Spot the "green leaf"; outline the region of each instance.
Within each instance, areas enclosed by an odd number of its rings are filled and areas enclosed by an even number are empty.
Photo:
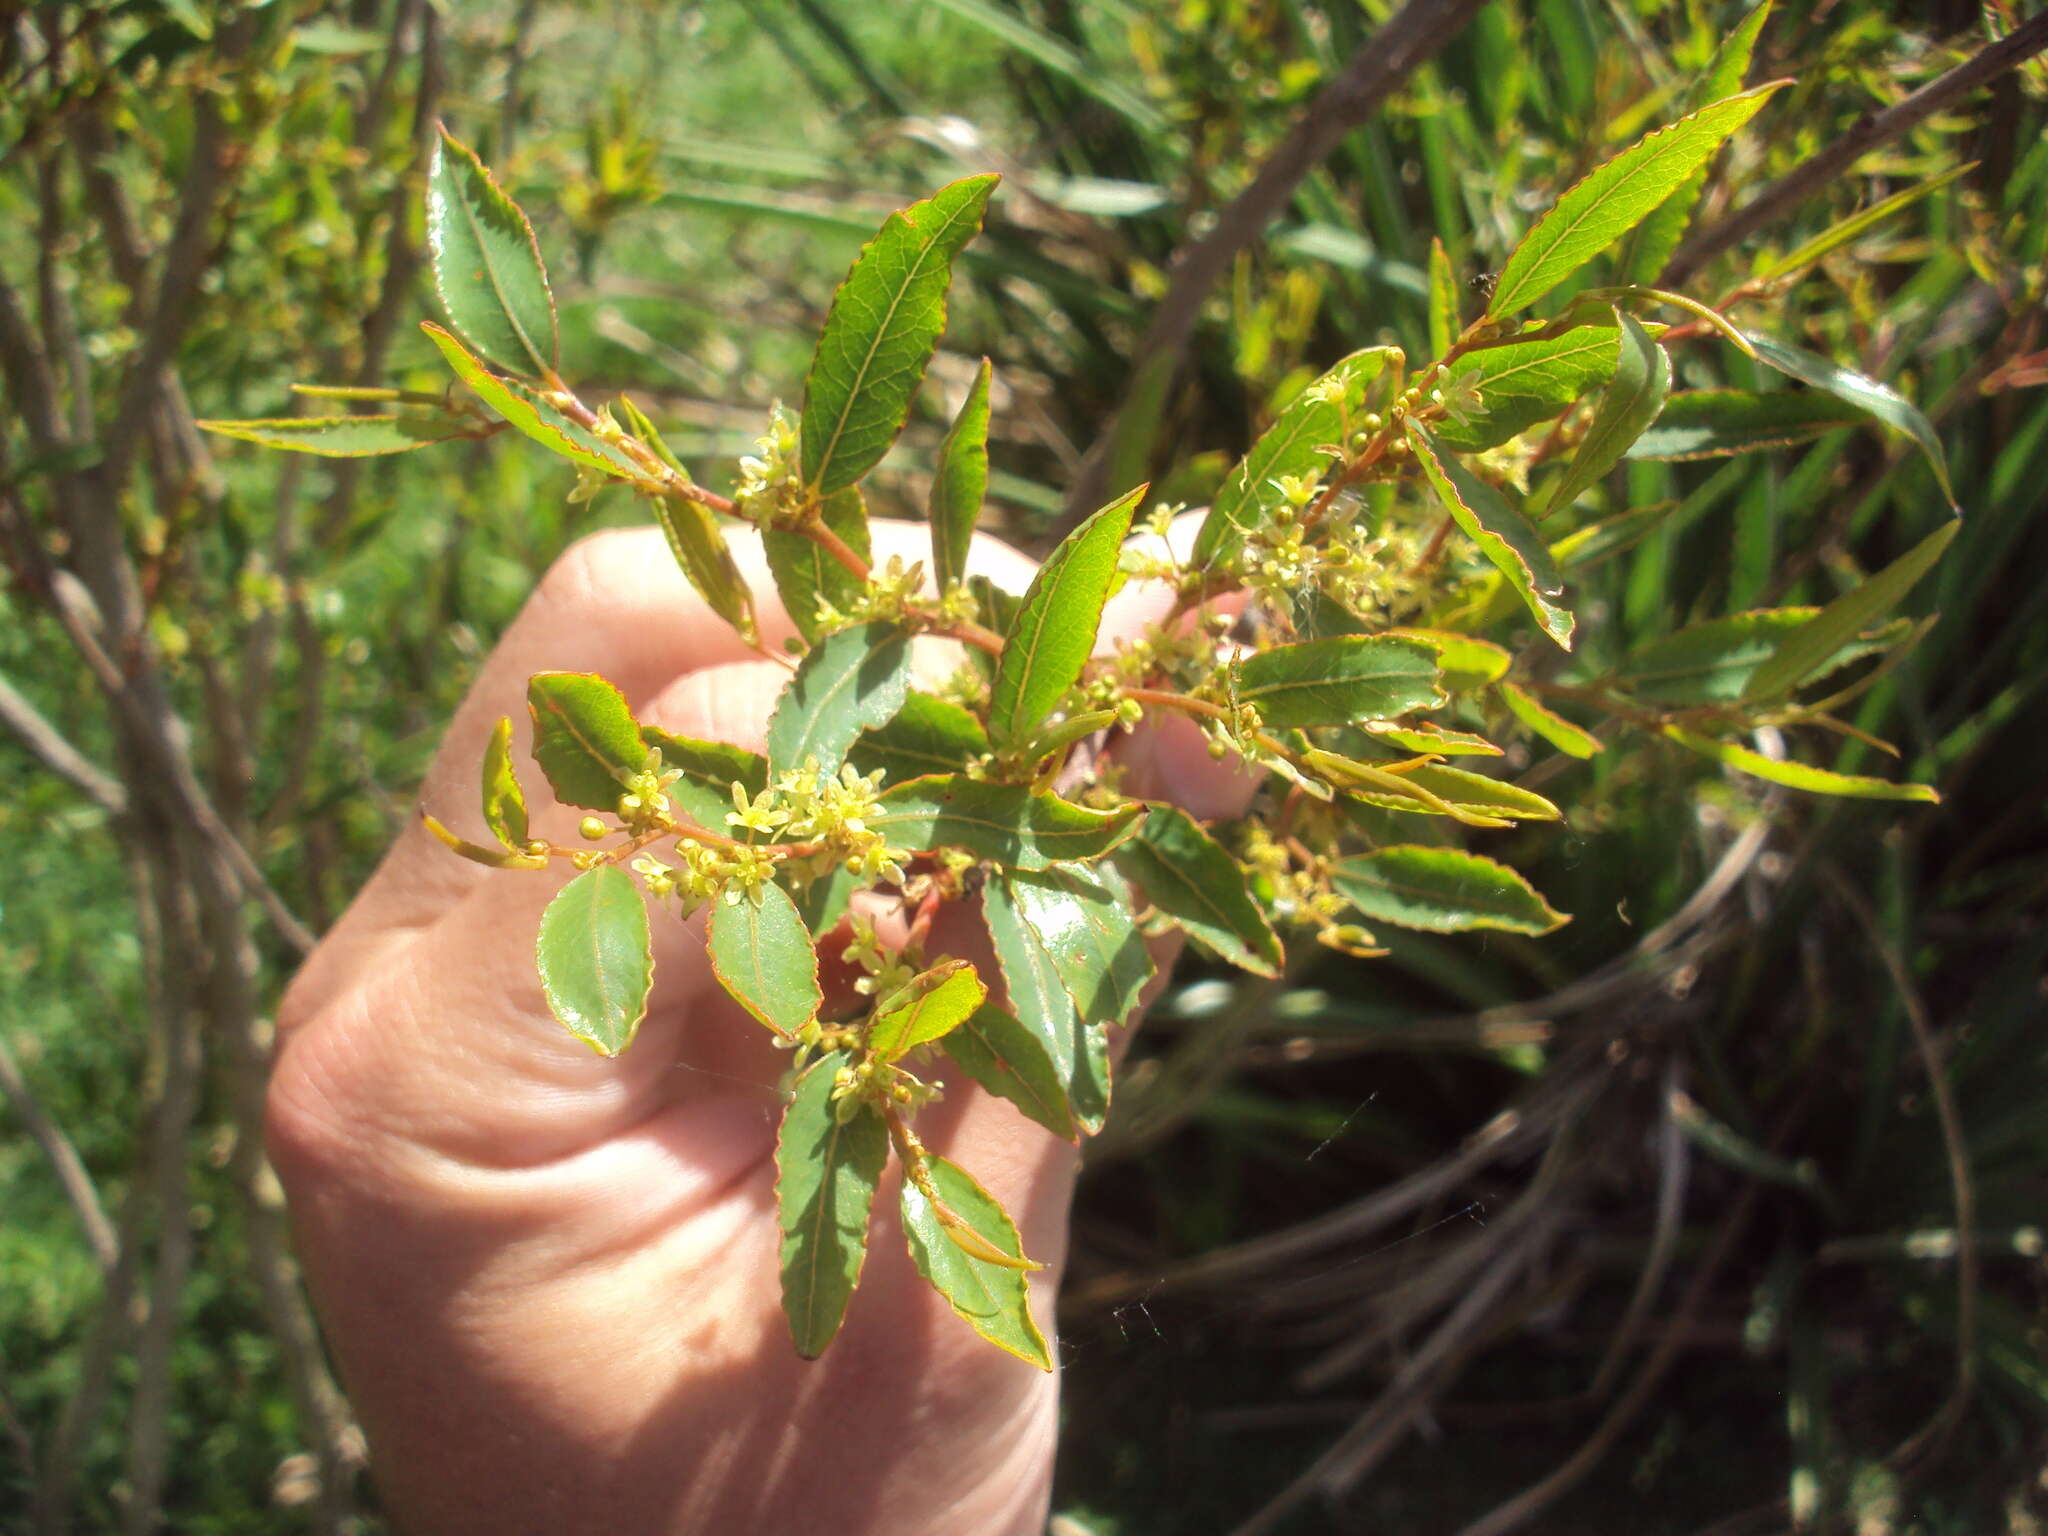
[[[1053,1369],[1048,1346],[1030,1313],[1023,1250],[1016,1227],[999,1203],[966,1173],[942,1157],[926,1153],[923,1167],[937,1197],[936,1203],[906,1177],[900,1195],[903,1228],[913,1264],[959,1316],[983,1338],[1042,1370]],[[974,1239],[1013,1261],[1004,1265],[977,1257],[947,1230],[964,1226]]]
[[[1831,601],[1805,624],[1782,636],[1768,660],[1758,667],[1741,694],[1745,701],[1771,699],[1790,692],[1824,666],[1869,623],[1891,611],[1917,581],[1934,565],[1959,531],[1960,521],[1950,521],[1878,573]]]
[[[509,850],[523,852],[530,838],[526,802],[511,759],[512,720],[504,716],[498,722],[487,745],[481,768],[482,811],[485,821],[499,841]]]
[[[822,937],[828,936],[848,912],[852,896],[861,888],[855,875],[848,871],[843,863],[835,863],[791,893],[807,930]]]
[[[1442,686],[1452,694],[1472,692],[1498,680],[1506,673],[1512,659],[1505,649],[1489,641],[1450,631],[1410,627],[1400,627],[1384,631],[1387,635],[1411,639],[1428,645],[1435,650]]]
[[[708,949],[715,975],[731,996],[761,1022],[783,1038],[791,1037],[815,1017],[822,1001],[816,950],[790,895],[771,880],[746,893],[729,888],[711,903],[707,932]]]
[[[616,1056],[629,1045],[645,1013],[652,980],[650,927],[641,895],[629,876],[615,865],[601,864],[576,876],[556,894],[541,918],[536,947],[539,977],[552,1013],[574,1035],[605,1056]]]
[[[1013,1103],[1025,1116],[1063,1138],[1073,1139],[1074,1127],[1066,1105],[1066,1091],[1044,1042],[1004,1008],[986,1002],[943,1039],[943,1051],[983,1089]]]
[[[1463,421],[1448,419],[1436,422],[1431,429],[1440,445],[1462,452],[1477,452],[1505,443],[1536,424],[1557,418],[1594,387],[1610,379],[1619,345],[1615,326],[1586,324],[1553,336],[1539,336],[1473,350],[1452,366],[1456,377],[1472,376],[1479,392],[1479,403]],[[1648,327],[1656,335],[1664,327]]]
[[[1280,941],[1248,889],[1246,874],[1236,860],[1189,816],[1176,807],[1154,803],[1138,836],[1123,844],[1114,855],[1118,870],[1141,887],[1150,904],[1189,934],[1238,967],[1265,977],[1275,977],[1284,958]]]
[[[428,321],[421,325],[460,378],[513,428],[573,462],[620,478],[639,479],[642,472],[621,450],[601,441],[540,398],[538,394],[524,385],[492,375],[453,335]]]
[[[1949,185],[1975,168],[1978,162],[1971,160],[1891,196],[1840,221],[1822,233],[1781,257],[1763,264],[1750,280],[1756,283],[1767,283],[1810,264],[1860,237],[1874,227]]]
[[[353,458],[400,453],[459,438],[485,436],[494,429],[473,418],[420,412],[408,413],[287,418],[235,421],[209,420],[196,422],[196,426],[220,435],[283,450],[337,458]]]
[[[423,805],[419,813],[426,830],[438,841],[460,856],[486,867],[501,869],[539,869],[548,867],[550,859],[546,853],[532,854],[472,843],[459,837],[425,810]]]
[[[1672,374],[1671,358],[1633,317],[1616,310],[1620,328],[1617,361],[1601,401],[1563,477],[1543,504],[1545,516],[1569,505],[1607,473],[1657,417],[1669,396]]]
[[[1037,25],[1016,10],[984,0],[936,0],[941,7],[999,39],[1049,75],[1065,80],[1076,90],[1126,119],[1139,132],[1141,142],[1175,153],[1178,147],[1169,119],[1144,93],[1126,80],[1122,70],[1103,68],[1101,54],[1083,51],[1053,31]]]
[[[1094,1026],[1121,1025],[1128,1020],[1155,969],[1135,920],[1134,905],[1122,877],[1107,864],[1087,865],[1060,864],[1036,873],[1014,872],[1002,877],[1016,910],[1035,933],[1085,1024]]]
[[[1372,739],[1401,749],[1409,753],[1433,753],[1445,756],[1503,756],[1502,749],[1482,736],[1472,733],[1446,729],[1426,721],[1400,725],[1384,721],[1361,721],[1361,727]]]
[[[1076,680],[1093,649],[1102,608],[1117,578],[1119,553],[1135,509],[1148,487],[1139,486],[1097,512],[1072,531],[1038,570],[1007,633],[993,685],[988,718],[989,736],[1000,748],[1030,735],[1040,726]]]
[[[807,376],[801,430],[801,464],[804,483],[820,498],[858,482],[884,455],[900,430],[943,327],[953,259],[978,230],[997,176],[987,173],[954,182],[926,200],[890,215],[877,235],[863,248],[833,300]]]
[[[1707,181],[1712,159],[1711,155],[1633,231],[1620,262],[1624,282],[1653,284],[1679,246]],[[1690,102],[1711,102],[1735,95],[1743,88],[1758,34],[1771,11],[1772,0],[1762,0],[1724,37],[1706,72],[1689,95]]]
[[[1028,786],[975,780],[959,773],[914,778],[885,791],[866,824],[883,835],[890,846],[920,851],[951,845],[1007,867],[1037,871],[1057,861],[1090,860],[1109,852],[1134,833],[1144,807],[1135,801],[1108,812],[1079,806],[1050,793],[1033,792]]]
[[[555,306],[531,224],[473,152],[441,128],[429,175],[427,229],[435,285],[454,329],[485,356],[510,369],[544,381],[552,374],[559,358]]]
[[[1615,672],[1613,681],[1641,700],[1677,707],[1735,703],[1746,698],[1758,671],[1788,638],[1811,623],[1821,610],[1810,606],[1745,612],[1694,624],[1639,646]],[[1883,648],[1892,637],[1877,635],[1866,638],[1851,635],[1827,660],[1824,670],[1832,671]]]
[[[940,448],[934,470],[928,505],[935,583],[942,594],[965,576],[968,555],[988,480],[988,445],[992,364],[985,356],[968,394]]]
[[[1537,735],[1568,755],[1582,759],[1589,758],[1602,749],[1602,743],[1595,736],[1550,710],[1517,686],[1504,682],[1497,685],[1498,695],[1514,717]]]
[[[1562,591],[1562,580],[1548,547],[1536,530],[1489,485],[1470,474],[1455,457],[1440,454],[1429,434],[1411,422],[1407,431],[1419,465],[1451,517],[1499,571],[1530,610],[1545,633],[1564,649],[1570,650],[1575,624],[1572,614],[1547,600]]]
[[[1451,815],[1472,825],[1499,826],[1515,820],[1557,820],[1561,814],[1556,806],[1542,796],[1488,776],[1434,764],[1416,766],[1397,774],[1382,770],[1368,774],[1374,765],[1353,763],[1329,753],[1313,750],[1303,755],[1312,766],[1366,803],[1413,813]]]
[[[1930,785],[1902,783],[1832,772],[1797,763],[1776,760],[1729,742],[1713,740],[1675,726],[1665,726],[1663,734],[1692,751],[1757,778],[1804,791],[1837,797],[1939,803],[1941,797]]]
[[[615,813],[625,780],[641,770],[647,758],[647,747],[623,695],[609,681],[593,674],[543,672],[530,678],[527,700],[535,731],[533,753],[562,804]]]
[[[842,613],[853,607],[864,587],[857,577],[813,539],[791,530],[770,528],[763,531],[763,547],[783,605],[797,631],[808,641],[815,642],[827,629],[819,614],[821,600]],[[864,560],[872,553],[864,498],[859,487],[851,485],[825,498],[820,509],[821,522]]]
[[[909,689],[909,637],[889,623],[875,622],[843,630],[824,638],[806,656],[776,704],[767,732],[767,758],[772,775],[803,769],[814,758],[820,775],[836,775],[859,732],[887,723],[902,705]]]
[[[1564,193],[1520,243],[1501,271],[1486,315],[1499,319],[1527,307],[1557,286],[1635,227],[1711,158],[1722,142],[1744,125],[1785,82],[1776,82],[1714,103],[1648,134],[1597,168]]]
[[[1904,397],[1887,386],[1818,355],[1760,335],[1747,335],[1759,359],[1784,373],[1855,406],[1884,425],[1909,437],[1921,448],[1952,508],[1956,503],[1943,449],[1930,421]]]
[[[1432,237],[1427,270],[1428,280],[1428,334],[1431,357],[1440,359],[1446,355],[1462,328],[1460,323],[1461,301],[1456,274],[1441,238]]]
[[[678,770],[681,776],[670,784],[667,791],[677,811],[700,828],[724,835],[727,827],[724,816],[733,809],[731,790],[736,781],[744,786],[750,797],[758,795],[767,783],[767,762],[756,753],[725,743],[700,740],[672,734],[654,726],[642,725],[639,732],[646,745],[660,750],[664,768]]]
[[[863,1268],[874,1196],[888,1160],[889,1138],[884,1121],[865,1104],[842,1121],[832,1095],[837,1071],[850,1060],[843,1052],[820,1058],[797,1079],[778,1135],[776,1197],[782,1238],[780,1260],[783,1306],[798,1353],[806,1359],[820,1356],[837,1332]]]
[[[1041,937],[1022,914],[1009,876],[999,875],[987,881],[983,894],[983,913],[1004,980],[1008,1006],[1019,1022],[1044,1048],[1077,1126],[1090,1135],[1101,1129],[1112,1095],[1107,1033],[1084,1021]]]
[[[1415,640],[1380,635],[1335,637],[1278,646],[1251,654],[1237,667],[1235,694],[1238,703],[1255,705],[1270,729],[1346,724],[1371,719],[1389,719],[1411,711],[1437,708],[1446,701],[1438,682],[1438,657],[1433,647]]]
[[[697,501],[655,494],[648,498],[679,568],[709,607],[750,643],[757,637],[752,595],[711,509]]]
[[[1566,922],[1517,872],[1490,859],[1452,848],[1399,845],[1340,860],[1332,871],[1333,886],[1368,919],[1437,933],[1492,929],[1532,935],[1546,934]]]
[[[1352,353],[1300,392],[1261,436],[1218,491],[1200,529],[1188,563],[1195,570],[1205,570],[1237,552],[1250,532],[1268,523],[1285,501],[1285,493],[1275,482],[1281,477],[1319,474],[1333,463],[1332,450],[1342,451],[1345,424],[1360,408],[1368,385],[1390,366],[1399,367],[1402,356],[1398,348],[1376,347]]]
[[[902,708],[887,723],[864,732],[849,751],[848,760],[864,774],[881,768],[890,784],[934,773],[953,773],[962,770],[970,759],[989,753],[990,745],[980,722],[970,710],[932,695],[913,690],[907,693]]]
[[[889,999],[893,1005],[874,1019],[868,1039],[869,1048],[882,1060],[894,1062],[916,1046],[941,1038],[960,1026],[984,1003],[988,990],[971,964],[955,960],[938,969],[946,972],[927,987],[904,989],[914,993],[905,1000]]]
[[[1704,390],[1673,393],[1656,423],[1631,445],[1626,456],[1633,460],[1690,460],[1724,456],[1807,443],[1831,430],[1860,425],[1868,418],[1862,410],[1821,391],[1768,391]]]

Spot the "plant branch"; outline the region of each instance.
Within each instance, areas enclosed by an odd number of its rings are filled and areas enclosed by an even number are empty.
[[[119,1258],[119,1242],[91,1176],[68,1137],[36,1099],[4,1039],[0,1035],[0,1090],[23,1128],[48,1160],[68,1201],[72,1205],[102,1276],[110,1276]]]
[[[1688,239],[1668,262],[1654,286],[1667,289],[1680,285],[1711,258],[1741,243],[1842,176],[1864,154],[1900,136],[1951,104],[2048,47],[2048,10],[2037,14],[2006,36],[1982,48],[1964,62],[1883,111],[1864,116],[1817,154],[1774,182],[1743,207]]]
[[[1132,360],[1131,377],[1141,377],[1150,369],[1175,369],[1195,329],[1206,298],[1241,250],[1256,240],[1287,205],[1299,183],[1417,69],[1455,38],[1488,0],[1412,0],[1360,46],[1339,75],[1328,83],[1243,191],[1221,211],[1211,232],[1179,253],[1168,287]],[[1128,406],[1104,429],[1079,470],[1065,509],[1062,525],[1071,527],[1104,499],[1111,447],[1130,414]]]
[[[2,676],[0,676],[0,724],[6,725],[46,769],[64,780],[113,817],[123,816],[128,810],[128,796],[122,784],[96,766]]]

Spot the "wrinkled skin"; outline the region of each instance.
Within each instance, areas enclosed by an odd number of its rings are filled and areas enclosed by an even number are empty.
[[[636,1044],[618,1059],[601,1059],[553,1022],[535,977],[533,941],[541,911],[568,871],[496,873],[455,858],[413,825],[298,975],[285,1002],[267,1126],[313,1294],[370,1446],[376,1479],[399,1528],[417,1536],[614,1533],[1037,1533],[1045,1526],[1059,1381],[979,1340],[912,1271],[886,1185],[863,1280],[838,1339],[819,1362],[798,1359],[779,1309],[773,1154],[784,1053],[718,987],[705,958],[701,921],[655,921],[655,993]],[[642,718],[676,732],[757,747],[786,670],[748,650],[685,585],[655,531],[596,535],[562,557],[490,657],[454,719],[421,791],[426,807],[475,838],[478,761],[499,716],[523,720],[526,677],[541,669],[596,671],[615,681]],[[970,1169],[1017,1217],[1027,1252],[1047,1265],[1033,1291],[1048,1338],[1078,1153],[970,1084],[955,1081],[918,1127],[931,1148]],[[1167,718],[1121,743],[1133,792],[1173,799],[1200,817],[1239,810],[1247,781],[1209,759],[1186,722]],[[1102,634],[1132,634],[1167,608],[1165,592],[1133,585],[1113,598]],[[538,835],[572,844],[579,813],[552,805],[537,767],[519,756]],[[974,567],[1021,591],[1032,565],[1007,545],[979,538]],[[788,633],[755,546],[740,546],[772,648]],[[923,528],[877,523],[875,556],[924,557]],[[964,913],[934,934],[931,950],[986,956]]]

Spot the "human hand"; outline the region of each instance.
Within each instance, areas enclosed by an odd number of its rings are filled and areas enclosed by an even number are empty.
[[[1056,1429],[1057,1381],[975,1338],[910,1268],[891,1199],[879,1201],[867,1276],[831,1349],[815,1363],[796,1356],[779,1308],[773,1155],[780,1074],[789,1061],[711,976],[699,919],[655,923],[655,989],[636,1043],[618,1058],[597,1057],[554,1022],[534,975],[533,935],[558,880],[499,876],[453,857],[413,825],[296,978],[282,1008],[268,1131],[314,1296],[371,1447],[383,1498],[402,1529],[418,1533],[745,1532],[1033,1533],[1043,1530]],[[430,809],[470,804],[484,739],[542,668],[600,672],[619,685],[641,719],[680,733],[758,747],[786,669],[753,653],[689,590],[653,529],[599,534],[564,555],[492,654],[454,719],[421,792]],[[1063,1257],[1077,1152],[969,1083],[941,1075],[948,1097],[918,1121],[929,1148],[968,1167],[1016,1217],[1027,1253],[1048,1266],[1033,1293],[1045,1331]],[[1174,799],[1200,817],[1237,811],[1249,790],[1240,771],[1210,762],[1193,727],[1175,716],[1120,742],[1133,792]],[[1111,600],[1102,636],[1132,634],[1167,611],[1171,593],[1135,585]],[[1014,549],[980,537],[973,567],[1020,591],[1033,567]],[[875,557],[923,555],[922,526],[875,523]],[[580,812],[535,805],[535,835],[571,842]],[[975,956],[978,942],[964,919],[928,947]],[[777,646],[790,626],[764,596],[763,638]],[[756,547],[736,550],[757,591],[771,591]]]

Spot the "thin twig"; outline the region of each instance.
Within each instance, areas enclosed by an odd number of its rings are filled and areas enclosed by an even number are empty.
[[[110,815],[120,818],[128,809],[128,796],[122,784],[96,766],[18,691],[4,676],[0,676],[0,720],[44,766]]]
[[[25,1130],[49,1162],[84,1231],[87,1243],[104,1277],[111,1274],[119,1256],[119,1242],[91,1176],[68,1136],[37,1100],[6,1043],[4,1036],[0,1036],[0,1091]]]
[[[1286,206],[1300,182],[1416,70],[1457,37],[1488,0],[1412,0],[1361,45],[1338,76],[1330,81],[1240,194],[1219,213],[1213,230],[1178,254],[1169,284],[1132,359],[1132,379],[1161,368],[1175,369],[1195,329],[1205,300],[1241,250],[1259,238]],[[1066,527],[1077,523],[1105,497],[1110,452],[1128,415],[1128,407],[1103,429],[1077,474],[1062,518]]]
[[[1708,260],[1746,240],[1841,177],[1863,155],[1905,133],[1952,103],[2048,48],[2048,11],[2044,11],[1883,112],[1866,115],[1809,159],[1774,182],[1736,212],[1690,237],[1673,256],[1654,285],[1669,290],[1682,284]]]

